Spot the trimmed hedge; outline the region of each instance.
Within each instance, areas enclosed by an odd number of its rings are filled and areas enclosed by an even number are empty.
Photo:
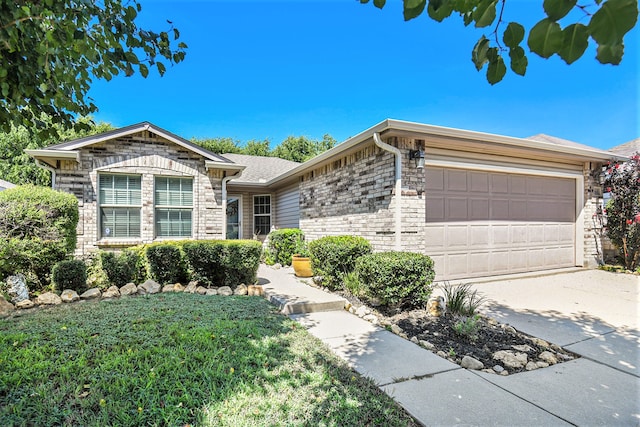
[[[78,203],[76,197],[71,194],[56,191],[49,188],[26,185],[0,191],[0,281],[11,274],[24,273],[31,283],[33,290],[38,291],[48,286],[52,265],[66,258],[68,254],[74,250],[76,245],[76,228],[78,221]]]
[[[383,305],[405,307],[420,307],[426,304],[432,291],[431,284],[435,276],[434,265],[432,259],[425,255],[409,252],[382,252],[363,256],[357,260],[355,270],[362,287],[362,291],[368,298],[376,299]]]
[[[109,281],[114,285],[121,287],[128,283],[140,281],[146,277],[144,264],[146,263],[143,259],[140,251],[136,251],[135,248],[128,248],[119,253],[101,251],[100,256],[101,266]]]
[[[364,255],[370,254],[372,250],[370,243],[364,237],[345,235],[343,236],[327,236],[314,241],[310,242],[308,246],[314,275],[319,275],[323,277],[323,284],[331,289],[338,289],[342,287],[342,279],[345,274],[352,272],[355,268],[356,260]]]
[[[304,234],[299,228],[290,228],[288,229],[282,229],[271,231],[268,236],[268,249],[272,257],[273,263],[279,263],[282,265],[291,265],[292,261],[292,255],[294,255],[299,245],[299,242],[304,240]]]
[[[187,273],[180,245],[170,244],[160,244],[147,247],[145,253],[148,266],[148,270],[152,278],[160,284],[164,284],[183,283],[187,278]]]
[[[74,259],[72,260],[63,260],[54,265],[51,275],[52,275],[52,280],[55,285],[56,289],[61,291],[67,289],[73,290],[79,293],[86,291],[87,271],[86,264],[81,260]]]
[[[252,240],[203,240],[186,242],[182,246],[186,262],[191,274],[191,279],[197,280],[208,286],[227,286],[234,287],[242,283],[249,285],[254,283],[257,279],[257,273],[262,253],[262,246],[260,242]]]

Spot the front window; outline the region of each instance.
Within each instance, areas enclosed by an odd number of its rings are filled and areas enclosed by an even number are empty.
[[[262,195],[260,196],[254,196],[254,233],[261,235],[265,235],[269,234],[271,227],[271,195]]]
[[[141,176],[99,174],[99,192],[100,234],[101,238],[139,238],[141,234]]]
[[[155,228],[157,237],[191,237],[192,233],[193,187],[193,178],[155,177]]]

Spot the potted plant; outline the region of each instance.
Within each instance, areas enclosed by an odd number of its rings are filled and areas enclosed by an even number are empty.
[[[301,239],[299,239],[296,241],[294,253],[292,256],[292,265],[294,269],[295,275],[298,277],[312,277],[313,275],[311,267],[311,263],[309,255],[309,251],[305,241]]]

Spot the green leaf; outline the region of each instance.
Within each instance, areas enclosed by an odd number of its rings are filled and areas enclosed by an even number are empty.
[[[591,36],[597,42],[598,46],[596,58],[602,63],[606,63],[617,64],[621,61],[624,49],[623,41],[624,35],[634,27],[638,18],[638,4],[637,0],[608,0],[602,4],[600,8],[592,17],[588,25],[588,31]]]
[[[139,60],[137,56],[134,52],[130,51],[126,51],[128,52],[124,52],[124,56],[126,61],[132,64],[138,64],[139,62]]]
[[[381,9],[385,6],[386,0],[374,0],[374,6]]]
[[[429,0],[429,3],[427,9],[428,14],[430,17],[438,22],[442,22],[446,18],[450,16],[453,11],[452,5],[446,0]]]
[[[528,39],[528,46],[533,52],[544,58],[548,58],[562,48],[563,40],[563,34],[559,24],[547,18],[545,18],[536,24],[530,31]]]
[[[472,51],[472,61],[475,65],[475,66],[478,71],[483,67],[485,63],[489,61],[487,57],[487,54],[489,50],[489,40],[483,35],[478,41],[474,47]]]
[[[491,61],[488,66],[486,76],[488,82],[492,85],[496,84],[502,80],[506,73],[506,67],[502,58],[499,54],[495,61]]]
[[[558,55],[568,64],[573,63],[583,55],[588,45],[588,34],[587,27],[582,24],[572,24],[563,30],[563,47],[558,51]]]
[[[174,40],[177,40],[180,36],[179,30],[175,28],[173,28],[174,38]]]
[[[166,70],[166,69],[165,65],[161,62],[157,62],[156,65],[158,70],[160,74],[160,76],[163,76],[165,74]]]
[[[404,0],[404,20],[407,21],[412,19],[420,15],[423,11],[426,5],[426,0]]]
[[[524,49],[520,46],[516,46],[510,49],[509,53],[510,61],[510,67],[513,72],[519,75],[524,76],[528,65],[528,59],[525,55]]]
[[[567,15],[576,4],[578,0],[544,0],[543,5],[544,10],[550,20],[556,21],[562,18]]]
[[[497,0],[480,0],[480,2],[473,12],[473,20],[476,22],[475,25],[476,28],[480,28],[488,26],[492,24],[496,17],[496,4]]]
[[[140,63],[142,64],[139,64],[139,71],[143,78],[147,78],[149,72],[148,67],[144,64]]]
[[[621,62],[624,52],[624,45],[620,44],[616,45],[611,44],[607,45],[598,45],[596,57],[600,63],[604,64],[608,64],[617,65]]]
[[[517,46],[521,43],[524,38],[525,31],[524,27],[520,24],[514,22],[510,22],[504,32],[503,36],[503,40],[506,46],[513,48]]]

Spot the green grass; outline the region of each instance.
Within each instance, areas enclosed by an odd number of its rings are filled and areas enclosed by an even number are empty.
[[[370,381],[356,374],[295,322],[280,314],[263,298],[202,296],[190,294],[162,294],[152,296],[65,305],[0,320],[0,425],[52,426],[57,425],[109,426],[146,425],[180,426],[189,425],[219,426],[316,425],[338,426],[353,425],[415,425],[413,420]]]

